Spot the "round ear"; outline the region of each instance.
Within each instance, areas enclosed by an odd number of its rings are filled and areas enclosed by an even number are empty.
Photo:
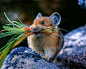
[[[36,18],[36,19],[43,16],[42,15],[41,13],[40,13],[39,12]]]
[[[56,13],[53,13],[50,17],[53,24],[54,26],[54,24],[59,25],[61,20],[61,17],[59,13],[55,12]]]

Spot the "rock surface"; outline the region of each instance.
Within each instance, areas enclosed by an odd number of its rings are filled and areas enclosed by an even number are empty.
[[[31,49],[30,49],[27,47],[18,47],[20,48],[16,48],[12,50],[11,54],[8,55],[5,60],[1,69],[61,69],[58,67],[54,64],[47,61],[41,58],[39,55],[32,52]]]
[[[72,31],[65,35],[64,36],[64,45],[62,49],[57,56],[56,59],[57,62],[55,64],[51,62],[45,60],[40,57],[40,55],[34,53],[27,47],[21,47],[13,49],[11,53],[9,54],[8,55],[5,60],[1,69],[85,69],[86,67],[86,25],[82,27],[80,27]]]
[[[82,27],[80,27],[72,31],[64,36],[64,41],[65,41],[63,49],[62,49],[56,59],[57,60],[57,64],[64,66],[65,69],[68,65],[69,68],[81,69],[79,68],[84,69],[86,69],[86,25]]]

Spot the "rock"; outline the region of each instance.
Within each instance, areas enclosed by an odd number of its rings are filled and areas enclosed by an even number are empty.
[[[78,5],[80,5],[81,9],[86,9],[86,5],[85,0],[78,0]]]
[[[57,60],[57,64],[61,65],[59,66],[64,66],[64,68],[68,68],[66,67],[70,68],[81,69],[79,68],[84,69],[86,68],[86,25],[82,27],[80,27],[72,31],[65,35],[64,36],[64,42],[65,40],[64,45],[62,49],[59,53],[59,54],[56,59]]]
[[[13,49],[11,53],[8,55],[7,56],[3,64],[1,69],[60,69],[60,68],[56,66],[56,65],[41,58],[40,55],[37,54],[32,52],[30,48],[26,47],[21,47]]]

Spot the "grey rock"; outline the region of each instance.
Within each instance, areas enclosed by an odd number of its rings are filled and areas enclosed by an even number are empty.
[[[86,68],[86,24],[85,26],[77,28],[78,29],[75,29],[67,34],[65,35],[64,36],[64,42],[65,40],[64,45],[61,51],[60,51],[58,56],[56,57],[57,63],[57,65],[59,61],[59,65],[62,65],[60,66],[64,65],[64,68],[70,68],[81,69],[79,68],[84,69]]]
[[[60,68],[56,66],[56,65],[41,58],[40,55],[37,54],[32,52],[30,48],[26,47],[21,47],[13,49],[11,53],[7,55],[7,56],[3,64],[1,69],[60,69]]]

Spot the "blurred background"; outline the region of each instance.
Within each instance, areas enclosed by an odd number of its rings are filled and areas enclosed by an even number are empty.
[[[10,20],[14,20],[18,21],[17,17],[25,24],[30,25],[34,22],[33,21],[39,12],[42,13],[43,16],[49,16],[53,13],[56,12],[60,13],[62,19],[61,21],[61,25],[60,23],[59,27],[67,30],[70,31],[81,26],[84,26],[86,23],[86,8],[85,3],[86,1],[84,0],[0,0],[0,30],[4,29],[3,28],[3,24],[4,25],[7,23],[9,23],[5,17],[4,14],[5,11]],[[0,39],[0,49],[3,45],[4,46],[11,36],[10,36],[8,37],[7,37]],[[27,40],[23,40],[21,44],[18,45],[20,46],[27,46]],[[68,32],[63,31],[62,32],[64,35]]]

